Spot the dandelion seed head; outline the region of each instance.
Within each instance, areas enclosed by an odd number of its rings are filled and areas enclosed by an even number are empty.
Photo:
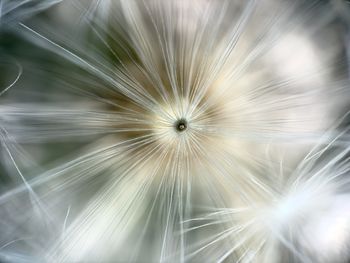
[[[350,216],[348,206],[349,196],[346,190],[348,186],[348,177],[349,164],[344,160],[344,156],[348,154],[349,148],[339,151],[335,150],[325,153],[326,149],[315,150],[306,157],[296,170],[287,176],[284,182],[277,188],[265,189],[259,194],[255,191],[245,193],[240,208],[223,209],[210,215],[223,222],[229,222],[227,230],[216,235],[210,243],[203,247],[212,246],[225,239],[232,245],[221,253],[219,262],[233,255],[244,260],[262,262],[278,262],[287,255],[299,262],[346,262],[349,258],[350,226]],[[264,181],[260,183],[262,187],[267,186]],[[319,161],[320,156],[326,159]]]
[[[206,195],[203,203],[222,207],[232,203],[245,208],[220,211],[231,216],[219,222],[231,228],[219,240],[230,239],[221,259],[233,252],[250,262],[255,257],[270,255],[277,259],[281,252],[276,248],[282,243],[287,247],[291,243],[283,241],[290,228],[297,241],[315,231],[303,226],[322,224],[317,218],[324,218],[337,194],[337,188],[324,183],[326,175],[319,180],[290,180],[292,184],[279,188],[285,181],[271,172],[262,175],[260,171],[271,162],[275,165],[277,153],[266,157],[266,145],[275,144],[284,149],[285,143],[295,146],[293,153],[301,155],[304,149],[303,140],[315,140],[337,116],[329,110],[341,104],[333,89],[342,94],[346,80],[335,84],[331,74],[335,56],[332,50],[317,48],[315,35],[323,28],[323,21],[309,18],[317,3],[303,3],[303,13],[294,8],[299,1],[179,0],[114,0],[101,1],[62,1],[54,19],[40,18],[19,24],[18,32],[51,55],[58,72],[49,73],[50,86],[45,87],[46,101],[36,97],[35,92],[44,86],[42,79],[32,87],[34,92],[27,103],[0,105],[1,121],[15,140],[31,144],[44,155],[51,152],[50,144],[69,145],[78,138],[82,141],[78,148],[64,151],[58,163],[44,163],[42,168],[33,168],[33,179],[28,181],[29,190],[39,192],[41,198],[27,211],[19,201],[19,205],[29,218],[38,205],[47,204],[61,233],[53,232],[44,250],[37,253],[40,262],[44,253],[51,262],[84,261],[115,261],[116,255],[120,261],[183,262],[190,240],[184,232],[184,223],[196,209],[197,196]],[[0,198],[1,202],[28,189],[20,185]],[[46,216],[39,213],[37,225],[24,227],[37,232]],[[287,169],[293,158],[290,153],[280,170]],[[30,61],[33,65],[39,67],[41,60],[40,56]],[[316,9],[319,18],[324,14],[322,8]],[[312,253],[318,249],[302,245]]]

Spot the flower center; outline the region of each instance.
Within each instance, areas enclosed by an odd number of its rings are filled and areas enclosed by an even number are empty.
[[[181,119],[179,120],[175,123],[175,127],[178,132],[182,132],[186,130],[188,126],[187,121],[185,119]]]

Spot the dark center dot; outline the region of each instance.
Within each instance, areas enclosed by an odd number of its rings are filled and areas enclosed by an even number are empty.
[[[187,121],[185,119],[181,119],[179,120],[175,123],[175,127],[178,132],[182,132],[186,130],[188,125],[187,126]]]

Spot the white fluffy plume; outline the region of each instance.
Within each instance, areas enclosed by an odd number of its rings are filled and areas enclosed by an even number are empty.
[[[188,254],[189,259],[206,255],[210,262],[222,262],[230,258],[233,262],[283,262],[287,260],[293,262],[346,262],[349,258],[350,245],[349,174],[349,147],[348,143],[335,147],[335,139],[324,147],[319,146],[312,149],[295,168],[286,173],[281,166],[283,162],[275,164],[263,171],[260,177],[275,178],[276,183],[272,185],[264,181],[259,188],[253,185],[251,191],[246,191],[244,196],[232,198],[231,208],[223,208],[199,218],[190,220],[198,225],[193,230],[220,224],[225,227],[197,245],[193,246]]]
[[[12,262],[189,262],[204,255],[204,261],[231,260],[279,262],[282,255],[292,261],[330,260],[348,256],[340,248],[350,239],[347,235],[335,237],[344,222],[334,222],[334,217],[349,218],[344,202],[349,199],[346,174],[348,147],[346,132],[335,124],[346,111],[349,85],[344,37],[344,30],[332,5],[318,1],[162,0],[68,1],[23,1],[16,6],[7,2],[2,17],[14,16],[11,26],[15,33],[4,35],[16,43],[18,50],[0,42],[5,51],[0,54],[9,73],[0,92],[0,138],[2,147],[0,209],[0,260]],[[231,227],[207,242],[216,231],[194,226],[198,231],[188,231],[203,207],[225,208],[208,217],[220,216],[214,225]],[[22,21],[22,12],[31,12],[32,18]],[[341,147],[326,155],[321,149],[327,150],[335,145]],[[322,234],[317,233],[324,227],[331,230]],[[285,237],[289,229],[294,238]],[[333,142],[339,132],[342,136]],[[328,243],[334,237],[338,242]],[[280,172],[274,173],[277,164]]]

